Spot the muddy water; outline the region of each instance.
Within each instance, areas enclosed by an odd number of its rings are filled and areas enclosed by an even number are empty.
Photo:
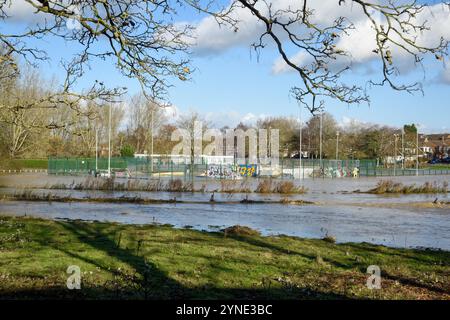
[[[144,205],[128,204],[24,202],[0,201],[0,212],[15,215],[30,215],[55,219],[59,218],[109,221],[130,224],[167,223],[179,227],[189,226],[201,230],[215,230],[232,225],[239,224],[257,229],[266,235],[281,234],[312,238],[321,238],[327,234],[335,236],[338,242],[367,242],[397,247],[426,247],[450,250],[450,210],[446,208],[421,208],[404,204],[419,202],[429,202],[435,199],[450,201],[449,195],[425,195],[383,196],[349,193],[354,190],[366,190],[374,187],[379,179],[358,179],[324,180],[306,180],[302,182],[310,189],[306,195],[296,195],[289,198],[318,202],[318,205],[296,206],[273,204],[256,205],[198,204],[166,204]],[[211,193],[196,193],[98,192],[82,192],[70,190],[43,190],[35,189],[36,193],[49,193],[77,197],[100,197],[139,196],[143,198],[188,200],[208,202]],[[402,177],[395,180],[408,184],[417,183],[450,181],[450,176],[429,176],[427,177]],[[241,200],[246,196],[242,194],[215,194],[216,201]],[[277,200],[280,196],[250,194],[248,198],[256,200]],[[11,188],[1,188],[0,193],[9,194],[25,186],[20,183]],[[388,207],[390,203],[394,204],[402,203],[402,207]],[[39,182],[41,187],[49,182],[41,178]]]

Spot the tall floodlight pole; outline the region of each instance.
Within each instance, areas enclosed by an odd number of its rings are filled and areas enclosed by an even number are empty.
[[[96,128],[95,135],[95,169],[97,175],[98,167],[98,128]]]
[[[419,174],[419,133],[418,128],[419,130],[419,126],[417,123],[416,128],[416,176],[420,175]]]
[[[405,131],[403,127],[402,130],[402,170],[404,170],[405,156],[405,149],[404,145],[405,135]]]
[[[112,110],[112,106],[110,103],[109,108],[109,126],[108,143],[108,177],[111,177],[111,126]]]
[[[398,134],[394,134],[394,176],[396,176],[396,172],[397,158],[397,144]]]
[[[151,153],[150,157],[151,165],[151,176],[153,176],[153,153],[154,133],[154,121],[153,104],[151,107]]]
[[[299,132],[299,170],[299,179],[301,179],[302,165],[302,116],[301,107],[299,104],[299,127],[300,125]]]
[[[336,136],[336,160],[339,160],[339,139],[340,133],[341,132],[337,131]]]
[[[322,169],[322,160],[323,144],[322,145],[323,137],[323,112],[321,112],[320,117],[320,166]]]

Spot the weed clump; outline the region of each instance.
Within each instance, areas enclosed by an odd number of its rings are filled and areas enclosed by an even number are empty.
[[[272,180],[266,179],[261,181],[260,181],[256,189],[256,192],[259,193],[271,193],[272,189]]]
[[[259,236],[260,234],[259,232],[255,230],[248,227],[237,225],[236,225],[224,229],[220,231],[224,232],[225,236],[231,235],[232,236]]]
[[[414,194],[437,193],[448,193],[448,182],[443,182],[440,186],[437,182],[432,183],[428,182],[424,183],[422,186],[410,185],[405,185],[401,183],[397,183],[391,180],[382,180],[377,183],[376,187],[368,191],[368,193],[377,194]]]
[[[292,181],[281,181],[277,183],[275,183],[271,180],[267,179],[260,182],[257,187],[256,190],[257,193],[267,193],[290,194],[303,194],[307,192],[307,189],[304,187],[299,187],[295,185]]]

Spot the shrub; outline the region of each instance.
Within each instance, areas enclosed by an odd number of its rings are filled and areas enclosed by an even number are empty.
[[[120,151],[122,157],[134,157],[135,151],[133,147],[133,146],[127,144],[125,145],[124,145]]]
[[[448,193],[448,183],[444,182],[441,186],[435,182],[434,183],[426,182],[421,186],[411,185],[404,185],[401,183],[396,183],[391,180],[383,180],[378,182],[375,188],[368,191],[370,193],[376,194],[397,193],[409,194],[418,193]]]
[[[256,189],[256,192],[259,193],[271,193],[272,191],[272,180],[266,179],[261,181],[260,181]]]
[[[168,183],[167,187],[167,191],[174,192],[180,192],[185,191],[184,186],[185,188],[183,181],[180,179],[176,179],[174,180],[170,180]]]
[[[224,229],[220,231],[224,232],[225,236],[229,235],[240,236],[257,236],[261,234],[259,232],[248,227],[237,225],[236,225]]]

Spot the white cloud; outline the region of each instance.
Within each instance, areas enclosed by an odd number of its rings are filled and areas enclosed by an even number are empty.
[[[353,5],[353,1],[347,1],[340,7],[337,0],[323,0],[319,1],[310,1],[309,4],[314,11],[313,21],[321,25],[331,25],[336,18],[344,16],[355,25],[355,29],[349,31],[348,35],[342,34],[340,39],[337,43],[337,47],[344,50],[348,53],[348,57],[342,57],[330,62],[330,70],[336,70],[341,69],[347,66],[351,66],[353,70],[361,70],[365,72],[371,72],[373,68],[372,62],[380,58],[372,50],[376,48],[375,41],[375,34],[370,22],[364,14],[359,5]],[[248,9],[239,8],[234,11],[233,16],[240,21],[237,32],[227,27],[219,27],[212,17],[205,18],[197,26],[197,39],[195,51],[199,54],[216,54],[238,46],[248,46],[257,40],[263,31],[263,27],[254,16],[252,16]],[[448,7],[440,3],[428,7],[415,17],[418,23],[426,21],[431,30],[418,34],[417,40],[418,44],[431,47],[437,45],[441,37],[450,40],[450,29],[448,25],[450,18],[450,11]],[[402,75],[414,69],[415,65],[412,57],[407,55],[403,50],[394,47],[391,48],[396,66]],[[273,10],[290,7],[294,10],[302,6],[303,0],[272,0]],[[292,61],[300,65],[306,65],[312,62],[311,57],[304,51],[300,51],[291,55]],[[280,57],[273,63],[272,72],[278,74],[292,71]],[[262,3],[258,8],[261,12],[265,13],[267,9]],[[301,27],[295,32],[301,32]],[[374,17],[380,21],[381,17]],[[381,3],[384,0],[376,0]]]
[[[226,126],[231,128],[236,126],[241,122],[246,125],[255,125],[258,120],[263,119],[267,117],[267,115],[263,114],[245,113],[241,113],[237,111],[231,110],[229,111],[209,112],[205,114],[206,120],[210,121],[214,126],[220,128]]]
[[[440,83],[449,84],[450,86],[450,66],[447,64],[440,73],[437,79],[435,80]]]
[[[358,119],[345,116],[343,116],[341,121],[337,125],[344,130],[349,131],[356,131],[369,127],[373,125],[372,123],[363,121]]]
[[[37,22],[43,19],[43,13],[35,13],[35,10],[32,5],[28,3],[24,0],[14,0],[5,5],[5,11],[9,17],[7,21],[18,22]]]

